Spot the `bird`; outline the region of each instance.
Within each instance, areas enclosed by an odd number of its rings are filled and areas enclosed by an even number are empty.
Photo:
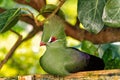
[[[65,28],[64,30],[65,26],[63,20],[62,21],[60,17],[54,15],[54,16],[50,17],[52,18],[47,19],[45,23],[44,22],[43,31],[42,37],[40,42],[40,46],[46,46],[46,50],[42,56],[41,56],[39,61],[40,65],[43,69],[43,70],[52,75],[61,76],[65,76],[82,71],[100,70],[104,69],[105,63],[104,65],[104,61],[100,58],[81,51],[73,47],[67,47],[66,44],[67,43],[66,39]]]

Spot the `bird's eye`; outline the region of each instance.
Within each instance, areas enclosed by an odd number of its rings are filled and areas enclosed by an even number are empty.
[[[53,36],[53,37],[50,38],[48,42],[51,42],[49,43],[56,41],[57,39],[57,38]]]

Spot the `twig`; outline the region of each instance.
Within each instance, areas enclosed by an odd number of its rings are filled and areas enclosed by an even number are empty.
[[[0,63],[0,70],[2,67],[9,59],[13,54],[17,47],[21,44],[22,40],[22,36],[18,33],[12,30],[11,29],[12,32],[18,35],[18,39],[14,45],[5,57],[4,60],[3,59]]]
[[[22,14],[22,16],[28,16],[33,19],[36,24],[36,20],[33,13],[28,9],[26,8],[21,8],[24,10],[28,12],[29,12],[30,15],[26,14]],[[38,28],[35,26],[33,26],[33,28]]]
[[[60,2],[57,8],[48,16],[46,20],[52,17],[56,14],[63,4],[64,4],[65,0],[60,0]]]
[[[4,60],[3,59],[0,63],[0,70],[6,62],[11,58],[14,53],[14,52],[21,43],[31,38],[39,31],[38,27],[35,26],[31,32],[23,39],[22,40],[22,35],[21,35],[15,31],[13,30],[9,30],[14,33],[18,36],[18,38],[16,42],[13,46],[9,51],[5,57]],[[28,17],[30,17],[34,20],[35,20],[34,16],[32,12],[25,8],[22,8],[27,11],[32,15]],[[28,16],[28,15],[27,14],[27,16]]]
[[[38,32],[39,32],[39,29],[35,30],[34,28],[24,39],[22,39],[22,35],[21,35],[13,30],[10,30],[17,35],[18,35],[18,39],[14,45],[9,51],[5,57],[4,60],[3,59],[0,63],[0,70],[6,62],[11,58],[14,53],[14,52],[21,43],[31,38]],[[38,28],[38,27],[37,26],[37,28]]]
[[[64,0],[60,0],[60,2],[56,9],[44,20],[40,22],[39,22],[35,20],[36,25],[39,26],[43,25],[46,20],[47,22],[47,20],[55,15],[64,3],[66,1]]]
[[[30,32],[29,33],[22,41],[23,42],[33,37],[34,36],[36,36],[34,35],[40,31],[38,28],[38,26],[36,30],[34,29]]]
[[[33,14],[30,10],[26,8],[22,8],[23,10],[28,11],[33,19],[34,19],[34,15]],[[27,15],[28,15],[28,14],[27,13]]]

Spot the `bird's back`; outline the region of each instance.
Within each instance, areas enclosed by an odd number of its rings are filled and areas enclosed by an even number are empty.
[[[103,60],[100,58],[86,53],[79,50],[75,48],[73,48],[71,49],[75,50],[76,53],[74,54],[78,53],[76,54],[80,53],[78,54],[83,56],[78,57],[77,61],[76,62],[80,61],[81,59],[85,59],[86,63],[85,61],[83,65],[85,67],[82,69],[77,70],[80,71],[78,70],[83,71],[87,71],[96,70],[100,70],[104,69],[105,65]],[[82,66],[81,63],[83,62],[79,62],[79,65]]]

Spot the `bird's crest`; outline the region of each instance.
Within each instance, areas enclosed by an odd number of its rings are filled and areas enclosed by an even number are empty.
[[[66,42],[66,36],[64,30],[64,23],[58,16],[54,16],[52,17],[46,21],[44,25],[42,38],[41,41],[43,43],[52,42],[56,40],[63,40],[63,42]]]

